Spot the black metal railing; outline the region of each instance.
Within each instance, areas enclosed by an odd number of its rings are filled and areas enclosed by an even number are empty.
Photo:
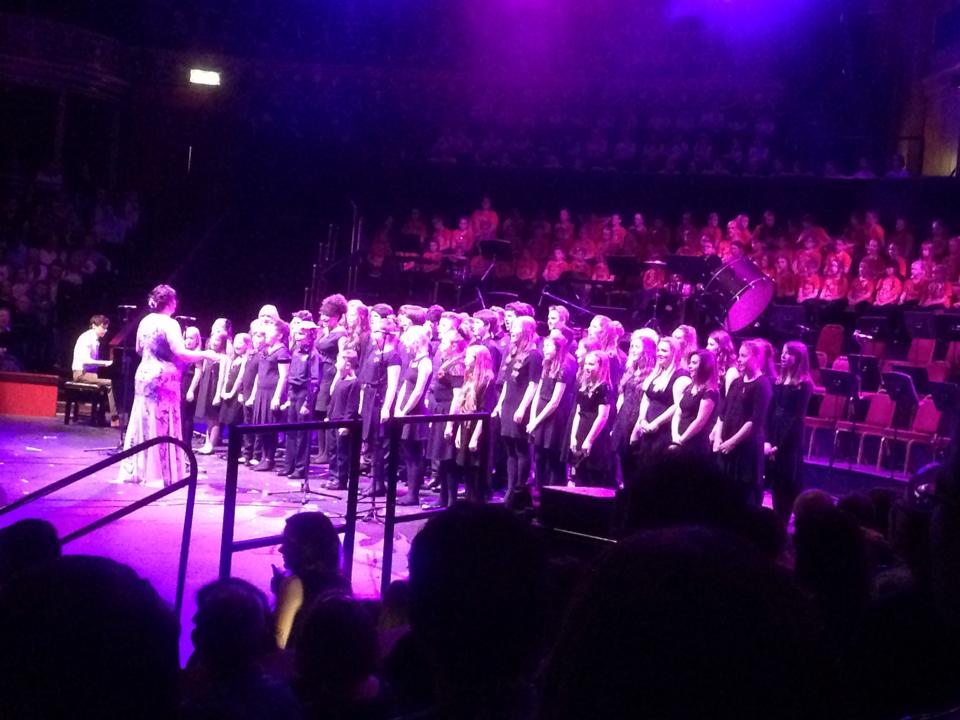
[[[283,537],[278,535],[235,541],[234,536],[239,461],[243,436],[251,433],[302,432],[348,429],[350,441],[347,502],[345,522],[337,527],[338,532],[343,532],[343,573],[351,580],[356,533],[360,472],[360,459],[362,439],[362,422],[358,420],[342,421],[314,421],[298,423],[279,423],[230,425],[229,431],[223,519],[220,554],[219,575],[221,579],[230,577],[233,553],[279,545]],[[309,461],[305,470],[306,476],[302,487],[306,488],[309,477]]]
[[[10,513],[56,492],[156,445],[165,443],[174,445],[184,451],[190,464],[188,476],[68,534],[61,538],[61,543],[66,544],[125,517],[165,497],[186,487],[188,491],[181,542],[175,601],[175,610],[178,620],[182,609],[197,487],[197,462],[191,447],[182,440],[168,436],[161,436],[146,441],[109,457],[25,496],[0,508],[0,516]]]
[[[404,514],[398,517],[396,510],[400,439],[402,427],[409,424],[427,424],[435,422],[453,422],[457,427],[467,422],[476,421],[481,422],[481,431],[478,447],[478,472],[480,478],[487,478],[489,467],[490,413],[474,413],[470,414],[414,415],[387,420],[387,430],[389,441],[389,456],[387,468],[387,486],[384,521],[383,554],[381,568],[381,597],[385,594],[391,581],[394,546],[394,532],[396,525],[424,519],[445,509],[440,508]],[[461,442],[468,442],[468,438],[463,437]]]

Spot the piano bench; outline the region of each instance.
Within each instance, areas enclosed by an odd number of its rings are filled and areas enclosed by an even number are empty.
[[[79,422],[79,406],[84,403],[89,403],[91,407],[90,414],[90,424],[96,426],[103,426],[107,424],[105,414],[108,407],[107,395],[108,391],[107,386],[88,383],[68,381],[63,384],[64,397],[65,401],[64,424],[70,424],[72,418],[73,422]]]

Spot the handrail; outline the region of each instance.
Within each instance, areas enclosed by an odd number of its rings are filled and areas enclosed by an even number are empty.
[[[182,610],[192,526],[196,496],[198,467],[192,448],[183,440],[170,436],[159,436],[135,445],[42,488],[0,508],[0,517],[34,502],[158,444],[172,444],[185,452],[189,463],[189,473],[187,477],[105,516],[63,537],[61,543],[66,544],[114,522],[185,487],[188,491],[181,542],[175,601],[175,610],[178,621]]]
[[[347,509],[345,523],[336,529],[343,532],[343,572],[347,580],[351,579],[356,533],[360,472],[360,459],[362,440],[362,422],[358,420],[340,421],[313,421],[298,423],[273,423],[229,425],[227,465],[219,571],[219,578],[224,579],[230,576],[233,553],[277,545],[283,540],[281,535],[235,541],[234,536],[239,459],[243,435],[260,432],[309,432],[317,430],[348,429],[350,437],[350,463],[348,479]],[[306,469],[305,484],[309,476],[309,462]]]
[[[453,422],[458,424],[466,422],[479,421],[482,426],[478,450],[479,462],[478,470],[480,477],[486,477],[489,463],[490,423],[490,413],[414,415],[391,418],[387,421],[390,445],[390,451],[387,470],[387,490],[384,523],[383,556],[381,566],[381,598],[385,595],[391,581],[394,546],[394,529],[397,524],[419,520],[441,512],[442,508],[405,514],[398,518],[396,512],[400,438],[402,426],[409,424],[426,424],[434,422]]]

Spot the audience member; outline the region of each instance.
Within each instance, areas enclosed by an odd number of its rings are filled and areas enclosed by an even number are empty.
[[[149,583],[138,576],[128,567],[102,557],[64,556],[17,576],[0,591],[0,713],[5,718],[140,718],[166,720],[176,715],[178,660],[177,621]]]
[[[197,597],[197,611],[194,617],[195,628],[192,634],[194,653],[189,661],[182,686],[179,717],[183,720],[204,720],[217,717],[253,720],[271,718],[294,720],[300,718],[299,706],[290,689],[267,672],[271,655],[276,651],[273,635],[270,609],[265,594],[246,581],[235,578],[213,581],[199,590]]]
[[[805,598],[784,573],[743,542],[720,531],[695,528],[678,528],[643,532],[621,543],[600,562],[571,610],[546,669],[542,719],[643,717],[672,718],[705,717],[718,714],[740,718],[810,718],[831,714],[830,672],[814,613]]]

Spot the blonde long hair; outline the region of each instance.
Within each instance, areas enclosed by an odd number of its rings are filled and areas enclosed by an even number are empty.
[[[678,340],[671,337],[662,337],[659,344],[667,343],[670,348],[670,356],[668,364],[665,368],[660,368],[657,364],[645,380],[642,387],[645,393],[651,388],[656,392],[662,392],[667,388],[672,378],[679,368],[679,356],[681,352],[681,346]]]
[[[492,357],[489,350],[484,345],[471,345],[467,350],[465,356],[466,369],[464,375],[464,381],[451,412],[458,414],[466,414],[476,412],[479,406],[479,402],[483,395],[493,382],[494,378]]]
[[[656,366],[656,349],[657,343],[645,330],[636,330],[631,335],[631,349],[627,357],[626,366],[620,382],[620,389],[621,393],[630,381],[643,383]],[[640,352],[634,352],[633,347],[637,341],[641,344]]]

